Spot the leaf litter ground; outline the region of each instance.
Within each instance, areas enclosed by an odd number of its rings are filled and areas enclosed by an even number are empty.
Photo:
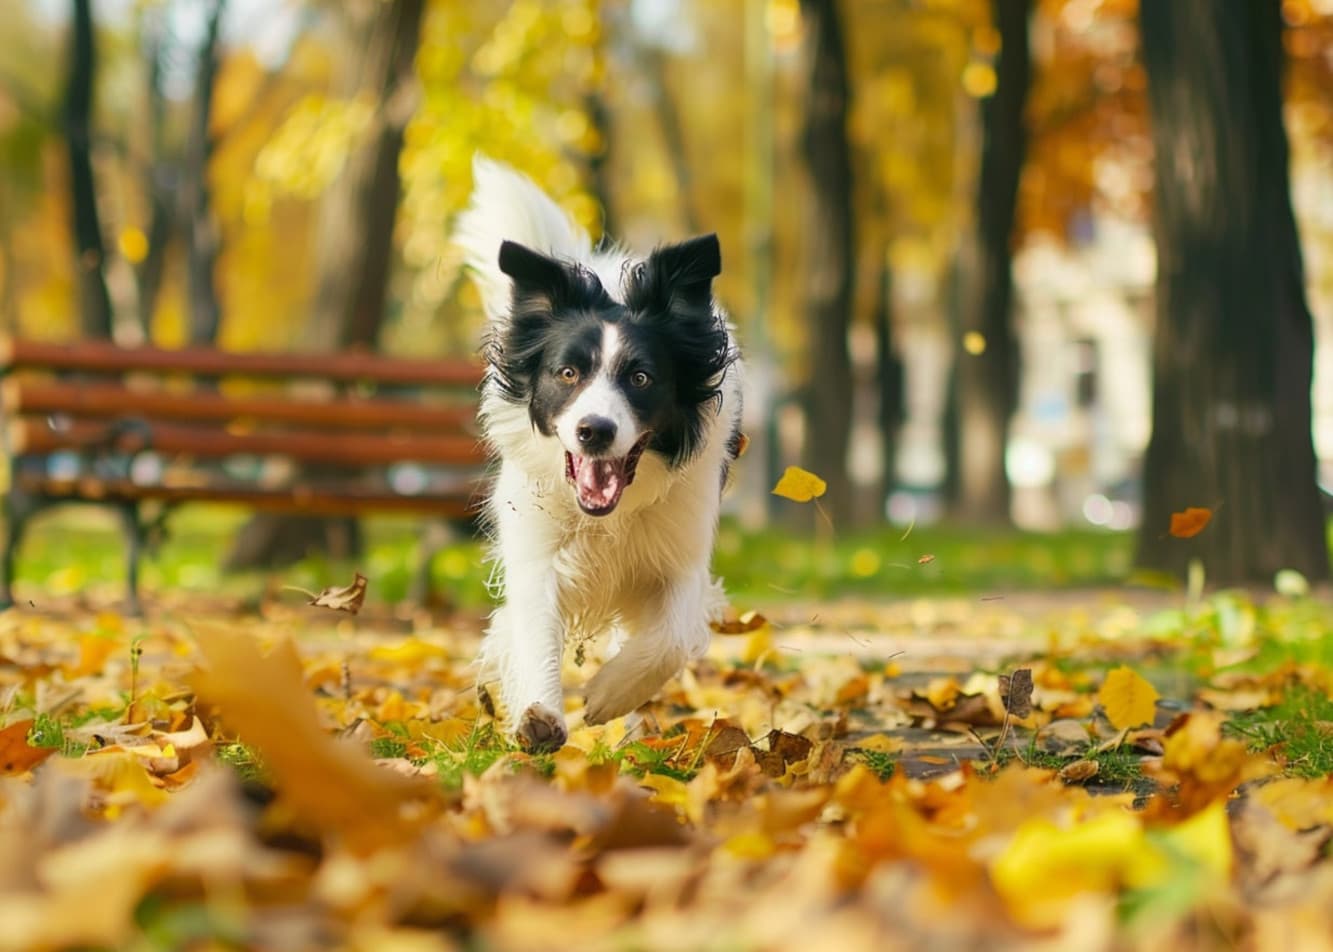
[[[553,755],[517,751],[479,709],[471,667],[482,618],[403,622],[374,607],[356,619],[288,600],[249,616],[164,597],[144,622],[82,609],[7,612],[0,626],[0,949],[87,948],[647,949],[1072,948],[1329,948],[1333,897],[1333,700],[1333,611],[1314,598],[1255,598],[1232,592],[1189,601],[1179,596],[1088,592],[1051,595],[745,606],[722,627],[711,651],[634,718],[602,727],[582,727],[576,690],[570,695],[571,743]],[[590,676],[570,651],[567,684]]]

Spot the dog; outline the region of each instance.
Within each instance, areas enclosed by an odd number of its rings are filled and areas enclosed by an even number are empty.
[[[641,258],[613,245],[598,247],[534,182],[506,166],[481,157],[474,162],[474,191],[453,235],[481,295],[487,318],[479,418],[482,434],[499,467],[484,512],[500,604],[491,616],[480,654],[480,685],[497,682],[506,723],[522,747],[540,752],[558,749],[568,739],[561,675],[564,647],[609,633],[608,659],[584,687],[584,722],[603,723],[636,710],[707,647],[726,598],[709,571],[724,483],[740,447],[742,366],[733,332],[711,288],[721,269],[719,240],[712,234],[658,247]]]

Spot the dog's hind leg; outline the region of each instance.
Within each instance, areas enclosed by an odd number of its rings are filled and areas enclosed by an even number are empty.
[[[585,721],[590,724],[602,723],[630,712],[652,698],[666,681],[679,672],[689,660],[703,654],[711,637],[709,619],[715,596],[714,584],[706,572],[670,583],[662,595],[646,600],[634,619],[625,619],[631,633],[615,656],[609,659],[587,684],[585,690]]]

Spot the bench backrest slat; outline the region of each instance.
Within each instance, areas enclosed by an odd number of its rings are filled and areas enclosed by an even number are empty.
[[[385,385],[418,385],[448,387],[477,387],[484,373],[479,365],[471,361],[408,359],[345,351],[334,353],[234,353],[205,348],[166,349],[153,347],[121,347],[107,341],[81,341],[73,345],[0,336],[0,368],[11,370],[26,368],[113,374],[140,372],[179,373],[205,377],[311,377],[346,383],[366,382]]]

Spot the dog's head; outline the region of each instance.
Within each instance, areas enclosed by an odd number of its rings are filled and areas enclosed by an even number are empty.
[[[641,262],[628,266],[615,297],[587,267],[549,257],[514,242],[502,243],[498,266],[514,282],[510,315],[494,327],[486,349],[491,381],[506,401],[527,406],[532,425],[543,435],[557,438],[563,450],[565,473],[582,510],[592,516],[612,513],[645,452],[658,453],[669,468],[684,465],[701,446],[708,412],[715,412],[722,378],[733,356],[726,326],[713,304],[712,281],[720,272],[720,248],[715,234],[659,248]]]

